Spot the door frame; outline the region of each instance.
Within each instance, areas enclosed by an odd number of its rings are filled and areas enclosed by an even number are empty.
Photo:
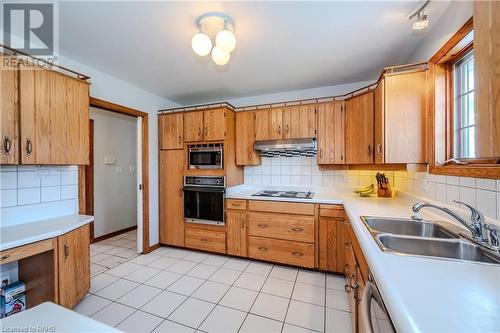
[[[89,107],[94,107],[121,114],[142,118],[142,126],[141,130],[142,134],[142,202],[142,220],[143,224],[142,228],[143,239],[143,253],[150,253],[154,248],[149,245],[149,144],[148,135],[149,117],[148,113],[110,102],[96,98],[90,96],[89,101]],[[79,166],[79,206],[80,214],[85,214],[88,212],[87,207],[87,189],[86,185],[89,174],[86,170],[85,166]]]

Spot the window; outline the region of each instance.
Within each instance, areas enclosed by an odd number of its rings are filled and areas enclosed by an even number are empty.
[[[453,126],[454,158],[464,158],[468,159],[476,157],[475,148],[475,134],[476,129],[475,122],[474,97],[474,52],[470,51],[457,61],[453,66],[454,105],[453,120]]]

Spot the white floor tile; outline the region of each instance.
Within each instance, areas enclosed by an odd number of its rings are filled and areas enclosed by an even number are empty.
[[[192,251],[181,249],[174,248],[166,254],[169,257],[180,259],[184,258],[185,257],[191,253]]]
[[[204,331],[209,333],[230,332],[237,332],[246,317],[246,313],[241,311],[229,308],[223,306],[217,305],[210,314],[205,320],[199,328]]]
[[[271,333],[281,333],[282,324],[281,322],[255,315],[249,313],[243,324],[239,332],[240,333],[256,333],[260,332]]]
[[[187,276],[183,276],[167,288],[167,290],[188,296],[189,296],[204,283],[204,280],[192,277]]]
[[[261,275],[268,276],[271,271],[273,267],[273,265],[272,264],[257,262],[254,261],[249,264],[245,270],[245,272]]]
[[[200,263],[188,272],[187,275],[203,279],[207,279],[219,269],[217,266],[208,265],[206,264]]]
[[[297,282],[295,285],[292,296],[292,299],[308,303],[316,304],[317,305],[324,306],[325,302],[325,288],[312,285],[305,284]]]
[[[259,315],[276,320],[283,321],[285,318],[286,313],[289,302],[289,299],[284,298],[277,296],[261,293],[260,293],[257,298],[250,311],[251,313]]]
[[[198,327],[208,315],[215,306],[214,304],[200,300],[189,298],[182,304],[170,315],[168,319],[185,325],[194,328],[198,328]]]
[[[125,332],[134,333],[142,333],[151,332],[164,320],[148,313],[137,311],[117,326],[117,328]]]
[[[75,311],[83,315],[87,316],[91,316],[97,312],[111,303],[111,301],[94,295],[89,295],[78,303],[72,310]]]
[[[330,309],[326,309],[326,332],[331,333],[352,333],[353,330],[351,322],[351,314],[347,312]],[[390,332],[389,330],[385,332]]]
[[[326,277],[326,287],[332,289],[340,290],[344,291],[345,289],[345,279],[344,277],[330,274],[327,274]]]
[[[250,263],[250,260],[238,258],[231,258],[221,267],[225,268],[242,271],[244,271]]]
[[[190,261],[183,260],[179,260],[167,268],[166,269],[166,270],[181,274],[185,274],[186,273],[192,269],[197,265],[197,263]]]
[[[161,256],[161,257],[147,264],[147,266],[154,268],[161,269],[165,269],[172,265],[173,264],[178,261],[178,259],[170,257],[165,257]]]
[[[290,298],[291,296],[294,285],[294,282],[286,280],[268,277],[261,291],[266,293],[283,297]]]
[[[106,273],[115,276],[120,277],[124,277],[128,275],[142,267],[141,265],[134,264],[129,262],[125,262],[125,263],[119,265],[107,271]]]
[[[322,332],[324,331],[324,314],[325,312],[324,307],[292,300],[291,300],[288,311],[285,321],[288,323],[299,326]]]
[[[91,278],[90,287],[90,291],[91,293],[95,293],[100,290],[114,282],[116,282],[119,278],[114,276],[103,273],[101,273]]]
[[[231,287],[230,289],[224,296],[220,302],[220,304],[226,306],[237,309],[243,311],[249,311],[254,301],[258,294],[256,291],[235,287]]]
[[[111,326],[115,326],[131,315],[133,313],[137,310],[136,309],[114,302],[109,305],[96,313],[92,317],[93,319]]]
[[[206,281],[201,287],[196,290],[192,296],[193,297],[214,303],[218,303],[228,290],[229,290],[230,286],[210,281]]]
[[[209,279],[210,280],[217,282],[226,284],[231,285],[234,283],[241,273],[240,271],[233,270],[224,268],[220,268],[217,272],[212,275]]]
[[[110,254],[103,253],[99,253],[91,257],[91,262],[96,263],[98,263],[103,260],[107,259],[111,257],[114,257]]]
[[[157,333],[193,333],[196,331],[195,330],[186,326],[173,322],[169,320],[165,320],[152,332]]]
[[[109,255],[111,256],[99,262],[99,265],[106,266],[104,267],[110,268],[114,267],[126,261],[125,259],[114,255]]]
[[[138,251],[134,248],[132,249],[128,249],[124,251],[117,254],[116,255],[116,256],[121,257],[126,259],[130,259],[131,258],[140,255],[136,252]]]
[[[220,255],[210,255],[208,258],[203,261],[203,263],[211,265],[220,267],[220,266],[224,265],[225,262],[229,260],[229,257],[224,256]]]
[[[185,260],[192,261],[198,263],[199,263],[208,258],[211,255],[201,252],[192,252],[182,259]]]
[[[141,310],[155,315],[163,318],[167,318],[181,303],[185,301],[187,297],[182,295],[167,291],[164,291],[158,295],[142,307]]]
[[[326,278],[324,273],[318,272],[308,271],[304,270],[300,270],[297,277],[297,282],[313,285],[321,287],[325,287],[325,280]]]
[[[258,275],[250,273],[243,272],[239,277],[234,284],[234,286],[259,291],[262,287],[266,279],[266,277],[262,275]]]
[[[125,305],[139,309],[160,293],[161,289],[145,285],[139,285],[139,286],[123,296],[116,301]]]
[[[155,287],[163,289],[165,289],[168,287],[180,278],[183,276],[180,274],[175,273],[166,271],[161,271],[161,272],[154,276],[150,279],[144,282],[144,284]]]
[[[148,280],[159,273],[162,272],[161,270],[145,266],[124,277],[125,278],[132,281],[140,283],[142,283]]]
[[[297,277],[298,269],[287,267],[276,265],[275,265],[272,270],[269,276],[272,277],[286,280],[295,281],[296,277]]]
[[[117,246],[113,246],[112,248],[105,251],[104,253],[111,254],[112,256],[129,249],[123,247]]]
[[[121,279],[102,289],[96,293],[99,296],[112,300],[116,300],[129,292],[135,288],[139,286],[139,284],[135,282],[130,281],[123,279]]]
[[[167,254],[168,253],[172,251],[172,249],[171,247],[163,246],[151,252],[153,254],[162,256],[166,256]]]
[[[108,267],[97,264],[92,263],[90,268],[90,272],[91,276],[95,275],[108,269],[106,268]]]
[[[140,255],[130,260],[129,262],[142,265],[146,265],[151,262],[159,258],[160,258],[160,256],[156,254],[150,253],[144,255]]]
[[[327,289],[326,294],[326,305],[328,308],[332,308],[345,311],[350,311],[350,305],[348,295],[345,291],[334,290],[332,289]]]
[[[301,327],[300,327],[286,323],[285,323],[283,327],[283,329],[282,333],[314,333],[317,331],[315,331]]]

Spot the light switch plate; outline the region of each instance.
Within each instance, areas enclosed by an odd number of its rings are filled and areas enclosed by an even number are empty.
[[[104,159],[104,163],[107,165],[114,165],[116,162],[116,157],[114,156],[106,156]]]

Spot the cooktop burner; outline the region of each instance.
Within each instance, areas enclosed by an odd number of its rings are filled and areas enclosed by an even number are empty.
[[[252,195],[252,196],[271,197],[293,198],[307,199],[311,199],[314,193],[310,191],[304,192],[306,191],[285,191],[267,190],[263,190]]]

